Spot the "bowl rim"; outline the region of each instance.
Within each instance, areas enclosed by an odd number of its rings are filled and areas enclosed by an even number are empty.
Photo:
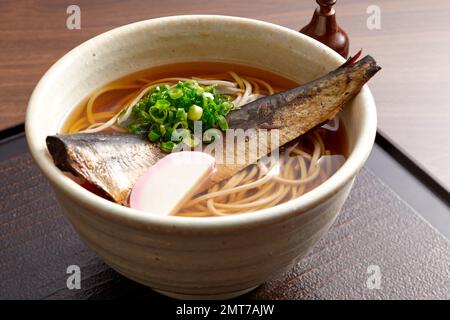
[[[272,223],[276,221],[283,220],[317,206],[324,202],[345,187],[355,176],[363,166],[369,155],[375,139],[377,120],[375,102],[369,89],[366,84],[357,96],[364,98],[363,106],[361,114],[362,129],[360,134],[356,137],[354,147],[342,167],[322,184],[298,198],[270,208],[228,216],[194,218],[190,217],[170,216],[149,213],[122,206],[100,197],[85,189],[64,175],[44,153],[40,148],[42,144],[33,133],[36,111],[45,104],[40,103],[40,97],[51,82],[52,78],[71,60],[78,57],[94,43],[113,37],[121,37],[130,32],[150,28],[156,24],[177,21],[201,20],[205,22],[220,20],[224,22],[246,24],[268,29],[297,37],[308,45],[316,47],[335,60],[337,65],[345,61],[340,55],[323,44],[294,30],[268,22],[247,18],[219,15],[176,15],[139,21],[116,28],[96,36],[84,42],[67,53],[49,68],[36,86],[30,98],[26,112],[25,127],[26,138],[30,151],[38,166],[55,189],[79,204],[90,209],[90,214],[96,214],[106,219],[138,228],[153,226],[164,228],[193,230],[212,229],[218,230]]]

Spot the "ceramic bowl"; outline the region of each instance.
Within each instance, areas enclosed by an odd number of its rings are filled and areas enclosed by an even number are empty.
[[[199,61],[218,61],[242,64],[267,70],[302,83],[316,78],[335,68],[345,61],[338,54],[320,43],[295,31],[273,24],[244,18],[204,15],[166,17],[138,22],[109,31],[87,41],[69,52],[50,68],[37,85],[29,102],[26,118],[26,135],[30,150],[37,164],[49,181],[65,214],[83,241],[112,268],[127,277],[169,296],[180,298],[230,298],[240,295],[281,274],[298,262],[327,231],[337,216],[350,190],[355,176],[362,167],[371,151],[376,131],[376,108],[369,90],[366,85],[341,116],[347,130],[350,153],[346,162],[334,175],[321,185],[298,199],[262,211],[224,217],[196,218],[155,215],[130,209],[101,198],[86,190],[65,176],[53,163],[46,149],[45,138],[58,132],[69,111],[97,88],[128,74],[151,67],[180,62]]]

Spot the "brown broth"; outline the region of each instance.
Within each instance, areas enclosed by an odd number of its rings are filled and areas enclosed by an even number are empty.
[[[117,85],[121,86],[136,85],[145,85],[138,79],[145,79],[151,81],[171,77],[198,77],[226,73],[230,71],[234,71],[241,75],[246,75],[264,80],[271,84],[276,91],[280,91],[295,87],[298,83],[267,71],[247,66],[218,62],[191,62],[189,63],[180,63],[172,64],[150,68],[124,77],[112,82],[107,85]],[[120,110],[120,106],[114,104],[131,93],[137,90],[129,89],[108,92],[98,97],[95,101],[93,108],[94,112],[112,111],[116,112]],[[63,123],[60,133],[69,133],[69,129],[77,120],[86,115],[84,111],[89,97],[86,97],[82,103],[71,112]]]
[[[249,76],[261,79],[271,84],[276,92],[288,89],[297,86],[297,83],[288,79],[272,73],[251,67],[233,64],[214,62],[192,62],[190,63],[173,64],[152,68],[129,75],[113,82],[108,85],[131,86],[129,85],[143,86],[146,84],[139,79],[145,79],[149,81],[154,81],[162,78],[175,77],[187,77],[185,78],[208,76],[227,73],[229,71],[233,71],[242,76]],[[337,171],[347,157],[348,151],[348,146],[345,128],[341,120],[337,119],[334,123],[334,128],[330,128],[330,124],[319,126],[289,144],[298,142],[305,151],[311,152],[313,147],[308,137],[311,134],[318,134],[324,142],[325,148],[331,155],[339,157],[329,157],[328,161],[323,161],[327,167],[321,177],[306,186],[306,192],[319,185]],[[93,106],[94,112],[118,112],[123,106],[116,103],[134,92],[138,92],[140,88],[106,92],[97,98]],[[69,133],[69,128],[77,121],[86,116],[85,110],[89,96],[84,101],[71,112],[62,126],[61,133]]]

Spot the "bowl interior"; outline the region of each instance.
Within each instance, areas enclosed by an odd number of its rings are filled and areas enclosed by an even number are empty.
[[[26,125],[27,138],[30,149],[40,168],[53,184],[60,188],[74,191],[76,197],[88,197],[90,202],[103,200],[85,191],[61,173],[54,165],[46,150],[45,141],[46,136],[57,133],[68,113],[93,91],[112,81],[134,72],[156,66],[180,62],[199,61],[213,61],[242,64],[266,70],[301,83],[314,79],[337,67],[345,60],[330,49],[316,41],[299,33],[276,25],[249,19],[219,16],[177,16],[143,21],[112,30],[86,42],[68,53],[53,66],[40,81],[31,98],[27,112]],[[350,155],[346,163],[333,177],[311,192],[316,200],[351,179],[367,158],[373,142],[376,128],[376,120],[375,107],[369,90],[366,86],[347,109],[342,113],[341,117],[347,129]],[[125,207],[119,210],[130,210]]]

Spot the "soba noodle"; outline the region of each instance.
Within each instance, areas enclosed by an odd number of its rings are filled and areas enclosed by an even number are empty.
[[[305,151],[298,144],[283,151],[278,162],[272,163],[270,167],[265,166],[261,160],[246,170],[241,171],[228,180],[216,185],[209,189],[207,193],[192,198],[177,215],[194,217],[219,216],[255,211],[266,208],[297,198],[324,180],[328,177],[325,167],[330,168],[331,164],[328,159],[320,157],[330,152],[322,148],[323,144],[322,138],[318,135],[309,135],[308,137],[315,148],[311,154]],[[327,162],[326,166],[320,162]]]
[[[133,85],[115,85],[107,86],[93,93],[87,101],[85,110],[86,116],[79,119],[68,129],[69,133],[75,133],[80,132],[89,133],[100,132],[109,129],[116,131],[124,131],[114,124],[125,123],[130,116],[133,106],[153,88],[164,85],[173,86],[180,81],[195,80],[201,85],[216,85],[216,90],[218,93],[227,94],[233,97],[233,101],[234,109],[238,109],[242,106],[263,96],[273,94],[275,91],[270,84],[261,79],[250,77],[242,77],[234,72],[216,74],[213,79],[211,76],[189,78],[177,77],[164,78],[153,81],[149,81],[143,78],[139,80],[145,84],[143,86]],[[132,92],[117,102],[117,113],[94,112],[94,103],[100,96],[109,92],[117,90],[132,90]],[[259,89],[261,84],[264,90]]]
[[[332,153],[327,149],[321,135],[314,131],[306,136],[312,148],[304,148],[302,144],[297,143],[281,152],[278,162],[267,165],[260,161],[235,175],[228,180],[214,186],[205,193],[192,197],[176,215],[194,217],[221,216],[254,211],[271,207],[298,197],[318,185],[332,175],[335,164],[326,157]],[[124,85],[109,85],[91,95],[85,105],[84,116],[79,117],[68,129],[68,133],[84,132],[88,133],[99,132],[107,130],[118,131],[126,131],[119,126],[126,122],[131,115],[133,106],[153,88],[163,85],[175,86],[179,81],[194,80],[199,84],[207,86],[214,84],[218,93],[227,94],[232,96],[233,109],[238,109],[242,106],[261,97],[273,94],[280,90],[273,87],[267,82],[259,78],[239,75],[235,72],[222,73],[189,78],[177,77],[169,77],[151,81],[140,77],[134,84]],[[110,111],[95,111],[94,107],[98,98],[107,93],[124,89],[128,93],[116,102]]]

